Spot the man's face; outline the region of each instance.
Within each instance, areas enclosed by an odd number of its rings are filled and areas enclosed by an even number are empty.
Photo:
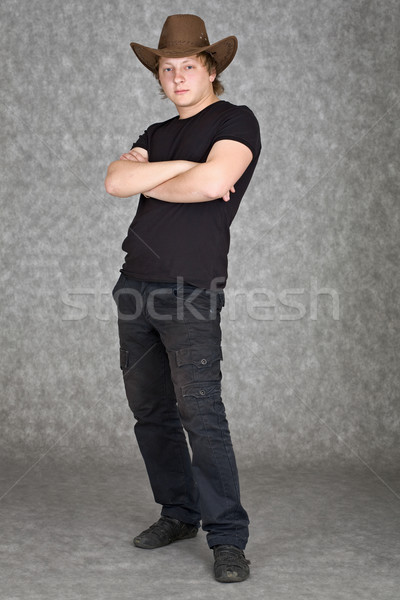
[[[212,83],[215,78],[215,73],[210,75],[207,68],[203,63],[200,57],[194,56],[189,57],[175,58],[160,57],[159,64],[159,79],[165,94],[177,107],[190,107],[200,105],[214,96]]]

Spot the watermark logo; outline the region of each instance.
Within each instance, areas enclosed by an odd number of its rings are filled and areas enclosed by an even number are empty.
[[[339,294],[335,288],[319,285],[317,279],[312,277],[307,286],[272,290],[265,287],[225,289],[222,294],[215,289],[205,290],[184,286],[180,283],[175,286],[152,285],[152,289],[144,294],[132,287],[122,287],[116,291],[113,298],[110,290],[85,288],[66,289],[61,292],[61,302],[63,306],[62,321],[77,321],[87,318],[94,318],[101,321],[109,321],[118,318],[125,320],[135,320],[145,309],[147,315],[156,320],[172,320],[171,310],[164,310],[163,299],[168,299],[169,309],[171,309],[171,299],[174,298],[175,306],[174,317],[182,321],[189,312],[191,317],[200,320],[214,318],[224,303],[224,318],[233,321],[247,317],[253,320],[264,321],[297,321],[303,319],[315,321],[323,314],[323,319],[330,318],[335,321],[340,320],[340,303]],[[131,296],[129,315],[118,311],[117,304],[121,295]]]

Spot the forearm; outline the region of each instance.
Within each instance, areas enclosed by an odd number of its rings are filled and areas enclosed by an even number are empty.
[[[211,163],[200,163],[194,167],[174,177],[147,191],[146,194],[154,198],[169,202],[182,203],[192,203],[210,201],[221,197],[229,190],[221,188],[219,168]]]
[[[105,182],[106,191],[111,195],[123,198],[132,196],[136,194],[145,192],[162,184],[168,180],[177,176],[195,167],[198,163],[182,160],[151,162],[140,162],[125,160],[118,160],[113,162],[109,165]]]

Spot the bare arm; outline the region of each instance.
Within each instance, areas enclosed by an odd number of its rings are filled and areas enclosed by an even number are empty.
[[[220,140],[214,144],[205,163],[191,163],[195,166],[171,178],[146,192],[146,194],[163,201],[188,203],[209,201],[219,198],[229,201],[229,191],[234,191],[234,185],[244,172],[252,160],[252,152],[245,144],[232,140]]]
[[[154,162],[148,162],[148,154],[146,150],[138,147],[127,153],[122,155],[119,160],[113,162],[109,165],[105,181],[105,187],[107,192],[111,195],[123,198],[132,196],[136,194],[145,192],[151,188],[155,187],[169,179],[183,173],[197,165],[199,163],[181,160]]]

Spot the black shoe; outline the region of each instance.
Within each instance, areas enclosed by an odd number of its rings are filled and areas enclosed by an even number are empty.
[[[214,564],[214,569],[215,579],[219,582],[227,583],[232,582],[238,582],[243,581],[248,578],[250,571],[249,565],[250,561],[245,558],[244,552],[237,547],[232,545],[218,545],[213,547],[215,563]]]
[[[176,541],[195,537],[197,535],[198,529],[195,525],[187,524],[172,518],[162,516],[158,521],[134,538],[133,543],[136,547],[147,549],[155,549],[169,544]]]

